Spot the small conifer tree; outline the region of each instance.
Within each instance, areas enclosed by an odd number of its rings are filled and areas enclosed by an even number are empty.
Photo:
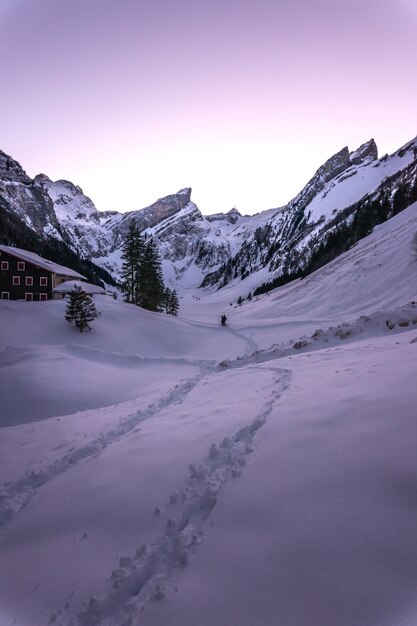
[[[177,316],[179,308],[179,301],[178,296],[176,291],[166,288],[165,291],[165,313],[172,315]]]
[[[137,304],[143,308],[153,311],[163,311],[165,307],[165,289],[163,278],[161,262],[156,245],[153,239],[148,239],[145,244],[138,271],[138,293]]]
[[[179,299],[176,290],[172,290],[171,292],[170,303],[170,308],[169,313],[172,315],[176,316],[178,315],[179,305]]]
[[[134,220],[131,220],[122,251],[121,289],[124,295],[124,300],[130,303],[139,304],[139,279],[140,267],[144,251],[144,244]]]
[[[398,188],[395,192],[393,196],[393,208],[392,215],[396,215],[402,211],[408,206],[408,202],[404,186]]]
[[[95,304],[91,296],[84,291],[80,286],[75,286],[69,293],[65,316],[66,321],[72,324],[78,328],[80,332],[84,332],[86,330],[91,330],[90,322],[97,318],[99,314],[96,309]]]

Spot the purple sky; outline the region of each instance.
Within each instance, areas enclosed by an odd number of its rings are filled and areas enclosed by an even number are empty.
[[[18,160],[31,176],[42,171],[53,179],[66,178],[81,186],[100,210],[113,209],[124,211],[140,208],[187,185],[193,187],[193,198],[204,214],[236,207],[242,212],[252,213],[284,204],[295,195],[325,159],[347,144],[351,150],[373,136],[382,154],[393,151],[417,134],[417,82],[415,76],[417,53],[417,0],[167,0],[0,0],[0,126],[0,148]]]

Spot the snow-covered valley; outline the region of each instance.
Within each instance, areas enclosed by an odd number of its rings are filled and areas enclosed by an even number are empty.
[[[345,254],[309,276],[235,307],[241,287],[237,282],[207,295],[192,289],[183,291],[179,318],[148,312],[105,296],[95,296],[100,315],[91,332],[81,334],[64,321],[65,302],[0,302],[0,526],[0,626],[92,625],[129,626],[411,626],[417,624],[417,525],[417,252],[412,248],[417,226],[417,203],[377,228]],[[227,328],[219,327],[220,313],[227,314]]]

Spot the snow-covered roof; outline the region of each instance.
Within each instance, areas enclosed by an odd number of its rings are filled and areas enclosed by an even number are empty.
[[[5,252],[30,263],[42,269],[52,272],[56,274],[84,280],[85,277],[72,269],[58,264],[43,258],[33,252],[10,246],[0,245],[0,250]]]
[[[93,284],[78,280],[73,280],[67,281],[61,283],[54,288],[52,292],[63,293],[68,293],[76,287],[80,287],[83,291],[89,294],[106,294],[105,289],[99,286]]]

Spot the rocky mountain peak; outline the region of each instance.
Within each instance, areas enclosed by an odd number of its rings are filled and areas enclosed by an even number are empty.
[[[176,214],[190,204],[191,200],[191,188],[184,188],[176,193],[161,198],[151,205],[143,209],[129,213],[130,219],[134,219],[140,231],[153,227],[168,218]]]
[[[362,163],[366,160],[372,161],[378,159],[378,149],[376,144],[373,138],[363,144],[355,151],[350,154],[350,162],[354,165],[358,165]]]
[[[235,208],[234,208],[226,213],[218,213],[205,216],[205,219],[210,222],[219,221],[225,221],[231,224],[235,224],[238,220],[238,219],[242,217],[241,213]]]
[[[41,173],[37,175],[36,175],[33,180],[34,184],[38,186],[39,187],[44,188],[46,189],[48,185],[52,183],[52,180],[45,174]]]
[[[327,183],[351,166],[349,148],[345,147],[331,157],[320,167],[301,192],[294,200],[290,202],[290,206],[297,210],[303,210],[310,202],[324,187]]]
[[[22,183],[28,185],[29,185],[33,182],[23,169],[20,164],[9,155],[0,150],[0,180],[7,181],[13,181]]]
[[[226,213],[226,219],[229,223],[234,224],[238,221],[238,219],[242,217],[241,213],[235,208],[232,208],[231,210]]]
[[[35,176],[33,180],[34,184],[48,191],[53,189],[57,190],[58,189],[62,192],[66,191],[73,198],[77,196],[84,196],[85,198],[83,191],[80,186],[74,184],[70,181],[64,180],[53,181],[45,174],[42,173]]]
[[[61,222],[66,222],[69,220],[79,220],[99,222],[98,213],[96,208],[90,198],[85,195],[80,187],[67,180],[52,181],[49,177],[44,174],[39,174],[34,178],[33,182],[35,186],[47,194],[52,200],[58,217]]]
[[[188,198],[188,203],[191,199],[191,196],[192,188],[188,187],[178,191],[177,194],[173,194],[176,195],[180,195],[184,196]]]
[[[345,170],[350,164],[350,155],[348,147],[344,147],[344,148],[335,154],[331,157],[320,167],[315,176],[321,179],[325,183],[329,181]]]

